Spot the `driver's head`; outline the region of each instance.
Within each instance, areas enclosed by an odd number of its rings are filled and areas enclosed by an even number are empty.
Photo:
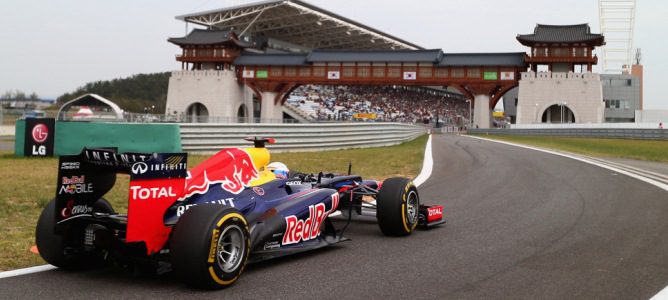
[[[280,162],[273,162],[269,164],[268,164],[266,168],[268,170],[275,174],[276,178],[283,179],[287,179],[289,175],[289,171],[288,167],[284,164]]]

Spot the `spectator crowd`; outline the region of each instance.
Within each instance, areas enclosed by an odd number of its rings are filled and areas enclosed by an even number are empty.
[[[431,89],[401,86],[327,86],[305,85],[296,89],[287,100],[287,105],[292,105],[317,121],[369,121],[418,123],[460,126],[467,123],[469,115],[469,105],[463,97],[449,92]]]

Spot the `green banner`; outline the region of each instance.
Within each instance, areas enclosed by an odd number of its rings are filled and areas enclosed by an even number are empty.
[[[484,72],[483,76],[484,80],[496,80],[498,79],[497,74],[498,73],[494,71],[492,72]]]
[[[262,79],[263,78],[268,78],[268,71],[266,70],[257,70],[256,73],[256,78]]]

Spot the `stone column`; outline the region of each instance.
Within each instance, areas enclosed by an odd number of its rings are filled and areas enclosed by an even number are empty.
[[[277,93],[273,92],[262,92],[261,107],[261,112],[260,116],[261,120],[261,123],[273,123],[282,122],[282,105],[276,105],[274,101]]]
[[[490,101],[490,97],[487,95],[482,94],[478,95],[475,95],[475,101],[473,123],[472,128],[490,128],[491,120],[491,115],[489,105]]]

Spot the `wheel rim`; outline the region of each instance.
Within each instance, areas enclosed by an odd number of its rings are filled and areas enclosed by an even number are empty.
[[[408,217],[409,224],[413,224],[417,222],[418,214],[418,206],[419,206],[417,193],[414,191],[410,191],[407,197],[407,219]]]
[[[226,227],[220,236],[217,243],[217,258],[216,260],[218,265],[223,272],[228,273],[235,271],[238,267],[240,265],[245,248],[244,239],[244,234],[240,227],[236,225],[231,225]]]

